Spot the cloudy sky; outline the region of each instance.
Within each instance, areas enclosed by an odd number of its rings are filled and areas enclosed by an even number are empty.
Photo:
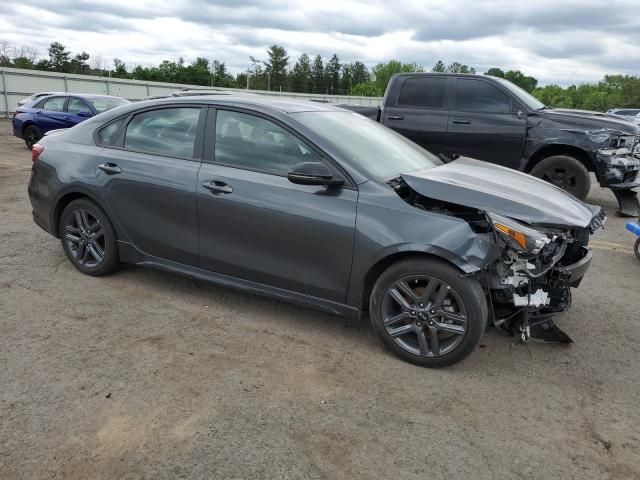
[[[58,40],[74,53],[84,50],[93,55],[100,54],[109,64],[114,57],[124,59],[128,66],[157,64],[164,59],[176,59],[181,56],[188,62],[199,56],[224,61],[233,73],[247,69],[250,55],[264,60],[267,45],[284,45],[293,61],[303,52],[329,58],[335,51],[342,61],[360,60],[371,66],[378,62],[394,59],[421,64],[429,68],[440,58],[446,63],[457,61],[471,65],[480,73],[492,66],[519,69],[545,83],[571,84],[599,80],[606,73],[640,74],[640,16],[638,0],[539,0],[528,2],[513,0],[427,0],[420,1],[292,0],[77,0],[3,0],[0,12],[0,38],[15,46],[29,45],[37,48],[40,55],[45,57],[48,44]]]

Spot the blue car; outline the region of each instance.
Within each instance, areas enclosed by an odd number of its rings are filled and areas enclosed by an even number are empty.
[[[12,120],[13,132],[15,136],[22,138],[29,149],[48,131],[58,129],[69,128],[95,115],[125,104],[130,104],[128,100],[113,96],[82,94],[53,94],[27,103],[17,108]]]

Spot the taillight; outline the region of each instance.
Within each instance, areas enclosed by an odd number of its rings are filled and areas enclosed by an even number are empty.
[[[39,159],[40,154],[44,151],[44,146],[40,144],[37,143],[32,146],[32,161],[34,162]]]

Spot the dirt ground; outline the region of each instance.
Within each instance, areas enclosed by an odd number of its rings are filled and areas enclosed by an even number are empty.
[[[635,479],[640,478],[640,334],[639,324],[640,263],[632,253],[633,236],[624,230],[624,220],[611,215],[606,230],[594,239],[595,258],[591,270],[574,296],[573,308],[557,322],[576,342],[568,347],[531,342],[526,349],[500,331],[488,331],[479,347],[466,361],[445,370],[426,370],[403,362],[384,349],[367,324],[351,328],[340,318],[154,270],[130,267],[104,279],[83,276],[68,263],[58,242],[32,223],[26,187],[30,171],[30,154],[19,140],[9,135],[9,122],[0,121],[0,479],[266,478],[337,479],[367,478],[428,479]],[[613,194],[594,186],[589,200],[615,212]]]

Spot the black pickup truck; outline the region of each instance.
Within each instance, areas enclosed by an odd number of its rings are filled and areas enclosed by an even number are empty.
[[[372,108],[347,105],[343,107],[377,120],[432,152],[450,160],[460,156],[471,157],[526,172],[550,182],[568,191],[581,200],[587,198],[591,182],[589,172],[594,172],[600,186],[612,189],[618,201],[621,215],[638,216],[637,194],[633,189],[640,186],[636,179],[640,165],[639,130],[634,124],[596,112],[549,108],[530,94],[504,79],[481,75],[428,73],[394,74],[387,87],[382,108]]]

